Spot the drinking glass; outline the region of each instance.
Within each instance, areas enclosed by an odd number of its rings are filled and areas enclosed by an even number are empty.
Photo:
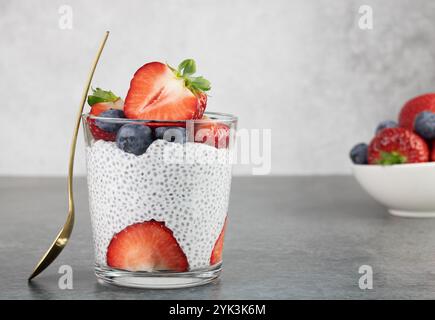
[[[222,270],[222,254],[229,202],[233,153],[237,118],[228,114],[208,112],[202,120],[172,121],[140,120],[118,118],[106,118],[86,114],[82,115],[86,144],[87,178],[95,257],[95,271],[98,281],[117,285],[144,288],[173,288],[194,286],[207,283],[217,278]]]

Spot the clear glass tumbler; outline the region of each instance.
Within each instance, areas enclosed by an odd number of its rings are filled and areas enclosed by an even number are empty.
[[[206,113],[205,119],[184,121],[159,121],[96,117],[87,113],[82,116],[85,132],[89,201],[95,253],[95,272],[99,281],[124,286],[146,288],[171,288],[195,286],[207,283],[217,278],[221,272],[223,243],[226,224],[231,182],[231,171],[237,118],[231,115],[218,113]]]

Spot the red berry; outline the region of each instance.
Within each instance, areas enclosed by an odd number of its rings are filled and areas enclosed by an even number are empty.
[[[99,140],[111,141],[115,141],[117,132],[107,132],[101,129],[96,125],[95,120],[96,119],[89,119],[88,122],[89,128],[94,139]]]
[[[414,130],[414,122],[417,115],[421,112],[425,111],[429,111],[435,113],[435,93],[430,93],[422,95],[416,97],[407,102],[402,108],[399,115],[399,125],[404,128],[406,128],[410,130]]]
[[[389,164],[410,163],[427,162],[429,159],[429,150],[426,142],[421,137],[409,130],[404,128],[387,128],[382,130],[379,134],[374,137],[369,146],[368,151],[368,160],[369,164]]]
[[[229,127],[225,124],[212,122],[206,122],[204,123],[199,123],[195,124],[195,142],[200,143],[204,143],[217,148],[228,148],[229,145],[230,131]]]
[[[168,65],[158,62],[152,62],[146,64],[136,71],[130,85],[125,102],[125,106],[124,110],[126,117],[134,119],[155,120],[188,120],[201,118],[205,108],[206,100],[204,101],[203,93],[190,90],[186,85],[186,80],[181,76],[177,76],[175,72],[170,69]]]
[[[107,253],[107,265],[114,268],[122,269],[132,271],[175,271],[180,272],[187,271],[188,266],[187,258],[173,235],[172,231],[165,226],[163,222],[149,221],[134,224],[127,227],[115,235],[110,242]]]
[[[206,94],[202,92],[198,95],[199,100],[199,104],[198,113],[196,114],[195,119],[200,119],[202,118],[207,105],[207,100],[208,98]]]
[[[225,232],[227,221],[226,219],[225,222],[221,232],[214,246],[211,256],[210,261],[210,265],[213,265],[222,261],[222,256],[224,240]]]

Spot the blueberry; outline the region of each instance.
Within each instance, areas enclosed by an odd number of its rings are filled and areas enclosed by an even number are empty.
[[[359,143],[352,148],[350,152],[350,157],[354,164],[368,164],[368,145],[365,143]]]
[[[186,129],[182,127],[159,127],[155,129],[155,135],[157,139],[163,139],[169,142],[185,143],[186,141]]]
[[[136,155],[140,155],[144,153],[153,141],[152,130],[148,127],[144,125],[138,124],[124,124],[119,130],[116,137],[116,143],[119,148],[127,153],[131,153]]]
[[[95,124],[101,129],[107,132],[115,132],[119,130],[119,129],[122,125],[122,123],[118,123],[111,121],[107,121],[99,119],[95,119]],[[114,109],[110,109],[103,112],[98,115],[99,117],[108,118],[125,118],[124,112],[122,110]]]
[[[381,121],[383,122],[379,123],[376,129],[376,134],[377,134],[382,130],[386,128],[393,128],[398,127],[398,123],[395,121],[391,120],[387,120],[385,121]]]
[[[425,139],[430,140],[435,138],[435,114],[430,112],[423,112],[419,113],[415,119],[414,126],[415,131],[422,137]]]

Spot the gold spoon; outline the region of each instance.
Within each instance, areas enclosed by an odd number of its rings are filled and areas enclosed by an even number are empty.
[[[77,116],[71,145],[68,172],[68,207],[69,207],[67,219],[64,225],[51,245],[34,269],[32,273],[28,279],[29,281],[38,275],[54,261],[66,245],[71,235],[74,223],[74,214],[73,181],[74,160],[76,147],[77,138],[84,106],[94,73],[104,47],[109,35],[109,31],[107,30],[101,43],[96,56],[89,74],[87,82],[84,89],[79,109]]]

